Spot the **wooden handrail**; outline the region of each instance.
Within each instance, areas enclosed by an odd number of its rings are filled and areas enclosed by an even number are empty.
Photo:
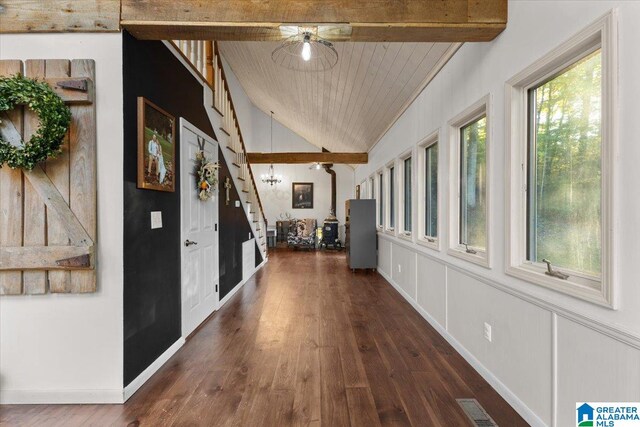
[[[228,95],[228,99],[231,107],[230,109],[234,119],[237,124],[236,128],[238,132],[239,138],[243,152],[246,158],[247,151],[244,143],[244,139],[241,132],[238,119],[229,88],[219,52],[218,42],[214,42],[214,56],[217,60],[218,66],[221,71],[223,85]],[[256,196],[265,225],[268,223],[265,214],[257,188],[253,173],[250,164],[247,162],[248,169],[252,184],[255,190]]]
[[[197,58],[190,58],[177,41],[170,40],[168,41],[182,57],[200,79],[205,84],[211,89],[214,94],[214,99],[218,96],[225,94],[229,104],[229,108],[231,115],[231,124],[235,125],[242,151],[243,158],[248,170],[251,181],[262,217],[266,228],[267,221],[262,203],[257,188],[254,176],[250,165],[247,160],[247,152],[236,111],[226,77],[219,52],[219,48],[217,42],[205,41],[202,47],[198,44],[196,54]],[[222,85],[221,89],[223,94],[216,94],[215,86],[217,76],[214,77],[215,69],[213,62],[215,58],[221,76],[218,86]],[[193,44],[187,45],[188,50],[193,56]],[[231,129],[221,129],[230,135]],[[214,104],[214,109],[224,116],[224,113],[218,110]],[[196,63],[199,61],[203,66],[199,68]]]

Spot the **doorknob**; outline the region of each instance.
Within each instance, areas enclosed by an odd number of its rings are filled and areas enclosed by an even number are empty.
[[[187,248],[188,247],[192,245],[197,245],[198,243],[194,241],[191,241],[187,239],[188,240],[185,240],[184,244]]]

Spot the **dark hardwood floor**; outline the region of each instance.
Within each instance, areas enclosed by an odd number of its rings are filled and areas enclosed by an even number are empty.
[[[411,425],[418,426],[471,426],[454,398],[476,398],[500,426],[528,425],[435,330],[378,274],[371,272],[352,273],[347,267],[342,253],[275,251],[271,252],[269,263],[191,337],[183,348],[124,405],[6,405],[0,407],[0,424],[22,426],[142,425],[147,426],[284,426],[288,425],[343,426]]]

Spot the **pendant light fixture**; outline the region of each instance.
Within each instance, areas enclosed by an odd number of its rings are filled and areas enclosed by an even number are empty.
[[[272,163],[269,168],[268,174],[262,174],[261,181],[268,184],[272,186],[281,182],[282,180],[281,176],[274,173],[274,168]],[[271,153],[273,153],[273,111],[271,111],[271,129],[270,133],[271,137],[270,136],[271,142]]]
[[[300,30],[300,32],[284,40],[272,53],[272,60],[277,64],[285,68],[296,71],[319,72],[328,70],[334,67],[338,60],[338,54],[332,43],[307,30]]]

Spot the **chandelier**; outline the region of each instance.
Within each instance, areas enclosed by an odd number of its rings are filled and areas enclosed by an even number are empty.
[[[309,31],[303,31],[286,39],[272,52],[272,60],[277,64],[285,68],[296,71],[306,71],[313,72],[326,71],[334,67],[338,60],[338,54],[332,43],[316,35]]]
[[[276,175],[274,172],[273,164],[271,164],[269,168],[269,173],[267,174],[262,174],[261,179],[263,183],[266,183],[272,186],[281,182],[282,180],[280,176],[281,175]]]
[[[261,175],[261,181],[268,184],[272,186],[281,182],[282,180],[281,176],[275,174],[273,164],[271,164],[269,168],[269,173]],[[270,130],[271,138],[271,153],[273,153],[273,111],[271,111],[271,132]]]

